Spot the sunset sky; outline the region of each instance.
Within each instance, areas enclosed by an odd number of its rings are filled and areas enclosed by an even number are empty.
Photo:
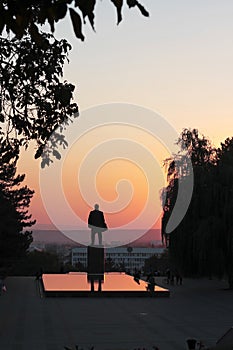
[[[124,8],[122,24],[116,26],[116,10],[110,1],[99,1],[96,10],[95,32],[86,24],[84,29],[85,39],[84,44],[75,38],[70,21],[66,19],[56,26],[56,38],[66,38],[72,45],[70,56],[70,63],[66,65],[64,78],[75,85],[75,99],[80,109],[80,121],[90,107],[95,114],[95,106],[114,103],[136,105],[157,113],[179,134],[183,128],[197,128],[217,146],[228,137],[233,135],[233,20],[233,0],[197,0],[193,1],[181,0],[141,0],[150,13],[150,18],[142,17],[137,9]],[[161,212],[159,197],[159,190],[165,183],[162,160],[169,155],[169,149],[158,141],[155,136],[131,126],[114,126],[111,118],[112,125],[95,127],[72,142],[59,167],[61,171],[61,185],[67,202],[71,211],[83,220],[83,228],[89,210],[94,203],[101,198],[102,207],[106,213],[110,226],[117,227],[134,222],[144,207],[152,187],[155,192],[154,211],[154,222],[158,218]],[[127,141],[130,145],[135,144],[135,153],[140,154],[140,147],[155,156],[155,183],[148,186],[148,174],[150,168],[136,160],[124,159],[122,154],[114,156],[110,162],[101,158],[99,168],[95,169],[96,179],[99,196],[89,196],[88,189],[90,179],[79,188],[78,172],[83,160],[92,152],[95,158],[95,141],[101,149],[103,142],[107,147],[111,139]],[[27,184],[36,191],[31,207],[31,212],[39,224],[47,224],[51,222],[41,201],[39,181],[39,162],[33,160],[33,145],[28,152],[22,154],[18,171],[25,173]],[[129,181],[124,188],[117,194],[116,185],[122,179]],[[80,192],[87,191],[86,202],[82,197]],[[51,193],[56,210],[56,193]],[[48,188],[52,186],[53,175],[48,182]],[[147,219],[140,224],[148,227]],[[116,147],[110,143],[111,150]],[[64,219],[59,215],[60,223]],[[138,157],[145,160],[145,155]],[[115,123],[119,122],[116,116]]]

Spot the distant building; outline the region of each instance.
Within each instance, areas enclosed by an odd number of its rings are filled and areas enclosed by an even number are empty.
[[[114,248],[105,248],[105,261],[110,258],[116,265],[120,266],[124,266],[126,270],[134,271],[135,269],[142,270],[144,266],[145,260],[155,255],[159,257],[164,252],[164,248],[160,247],[153,247],[149,248],[137,247],[129,249],[129,247],[116,247]],[[87,267],[87,247],[79,247],[75,248],[72,248],[71,253],[71,262],[73,266],[77,266],[80,262],[84,267]]]

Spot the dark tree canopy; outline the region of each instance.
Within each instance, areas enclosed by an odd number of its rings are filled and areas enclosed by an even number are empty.
[[[82,32],[82,28],[83,24],[87,18],[94,30],[95,6],[98,0],[2,0],[0,6],[0,35],[5,28],[7,32],[13,32],[19,40],[25,35],[29,33],[36,42],[40,42],[41,38],[41,35],[38,30],[38,26],[42,25],[48,22],[50,26],[51,32],[54,32],[56,23],[62,19],[69,13],[70,19],[72,23],[74,32],[77,38],[84,40],[84,36]],[[116,8],[117,12],[117,23],[120,23],[122,19],[122,7],[125,2],[129,8],[137,7],[144,16],[149,16],[148,12],[138,0],[110,0]]]
[[[4,271],[8,271],[12,266],[16,264],[19,259],[23,257],[26,253],[32,240],[31,232],[27,231],[21,231],[21,227],[22,225],[20,221],[19,214],[10,200],[6,199],[6,197],[0,192],[0,203],[1,207],[0,218],[0,269],[1,273]]]
[[[26,254],[32,239],[31,232],[27,231],[24,231],[25,228],[30,227],[36,222],[30,218],[32,217],[28,212],[29,205],[34,192],[26,186],[20,186],[25,176],[16,174],[16,166],[17,156],[12,155],[8,160],[9,154],[8,146],[3,143],[0,148],[0,205],[1,209],[0,214],[0,270],[7,270]]]
[[[29,36],[25,36],[21,40],[15,39],[9,40],[5,38],[0,39],[0,109],[0,127],[1,135],[0,140],[7,143],[18,151],[17,146],[23,146],[27,147],[30,140],[35,140],[38,148],[35,156],[36,158],[41,155],[45,145],[52,133],[54,138],[49,141],[53,142],[53,147],[47,149],[47,153],[51,152],[56,158],[60,158],[60,155],[56,148],[60,143],[64,148],[67,144],[62,134],[56,131],[59,125],[62,131],[61,124],[68,123],[78,112],[78,108],[77,104],[72,102],[74,87],[71,83],[61,81],[63,73],[63,66],[67,58],[67,54],[71,47],[66,40],[58,41],[51,35],[41,33],[41,35],[46,45],[41,46],[36,43],[31,41]],[[46,157],[43,161],[42,165],[49,164],[49,157]]]
[[[220,277],[227,276],[230,288],[233,288],[233,181],[233,139],[228,139],[223,143],[219,149],[215,149],[204,136],[200,136],[197,130],[189,130],[185,129],[181,135],[179,142],[182,151],[182,142],[185,141],[192,160],[194,177],[194,185],[192,199],[187,212],[181,223],[171,234],[167,235],[165,229],[175,204],[178,188],[178,181],[185,181],[188,175],[184,172],[178,171],[174,166],[174,159],[171,159],[168,165],[168,185],[163,192],[163,199],[164,211],[162,221],[162,233],[164,238],[166,238],[171,258],[176,267],[186,275],[206,276],[210,277],[213,275]],[[186,165],[184,160],[183,164],[184,170]],[[176,155],[179,159],[180,155]]]

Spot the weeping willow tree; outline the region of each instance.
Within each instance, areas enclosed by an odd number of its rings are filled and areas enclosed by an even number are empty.
[[[196,129],[192,130],[184,129],[178,141],[180,148],[180,153],[174,156],[174,158],[166,161],[168,181],[168,185],[163,191],[163,202],[162,235],[165,239],[169,248],[171,260],[176,267],[181,270],[184,275],[199,276],[206,276],[210,277],[213,275],[220,277],[227,276],[230,288],[233,288],[233,238],[232,223],[233,200],[232,196],[233,186],[233,139],[227,139],[218,150],[212,147],[208,139],[198,133]],[[184,180],[188,177],[186,157],[183,154],[185,147],[188,152],[192,162],[194,178],[194,183],[192,199],[186,214],[179,226],[168,236],[166,233],[166,226],[170,217],[175,204],[177,195],[179,182]]]
[[[198,202],[198,197],[200,196],[199,189],[201,193],[205,189],[207,180],[206,180],[205,175],[209,172],[209,168],[215,164],[215,153],[211,146],[210,142],[203,136],[199,136],[198,130],[194,129],[192,130],[184,129],[177,142],[181,150],[172,158],[166,159],[165,163],[167,174],[168,185],[162,191],[163,208],[162,231],[162,238],[168,243],[170,236],[166,234],[166,227],[171,215],[176,202],[179,186],[183,182],[188,181],[189,177],[192,176],[190,169],[190,159],[193,167],[194,179],[194,185],[192,201],[187,214],[192,210],[198,215],[200,215],[200,208]],[[197,223],[193,216],[194,222],[190,224],[193,226]]]

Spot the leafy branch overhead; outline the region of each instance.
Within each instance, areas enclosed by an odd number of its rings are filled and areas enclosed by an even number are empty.
[[[40,33],[46,45],[39,46],[36,42],[31,41],[30,36],[25,36],[21,40],[15,39],[9,40],[4,38],[0,38],[0,121],[0,132],[1,140],[8,144],[10,153],[10,149],[14,150],[21,146],[27,147],[30,141],[34,140],[37,146],[37,150],[35,156],[37,158],[41,156],[45,146],[49,144],[54,143],[53,149],[47,148],[47,157],[44,161],[43,165],[50,163],[49,154],[59,159],[60,155],[56,148],[60,145],[66,147],[67,143],[57,130],[59,126],[61,134],[63,129],[78,113],[78,108],[77,104],[72,102],[74,87],[71,83],[61,81],[63,73],[63,66],[67,58],[67,54],[71,47],[66,40],[57,41],[51,34]],[[50,137],[53,133],[53,139]]]
[[[86,23],[86,17],[94,30],[95,28],[94,22],[95,16],[94,10],[97,0],[29,0],[25,1],[19,0],[3,0],[0,4],[0,35],[5,28],[7,32],[13,32],[18,39],[20,39],[29,32],[35,42],[39,43],[42,38],[37,26],[43,25],[48,22],[52,33],[55,31],[55,24],[65,17],[69,12],[70,19],[73,26],[74,33],[78,39],[84,40],[84,36],[82,32],[82,26]],[[122,19],[122,8],[125,2],[129,8],[137,7],[142,15],[148,17],[149,13],[139,1],[135,0],[109,0],[115,6],[117,13],[117,23],[119,24]]]
[[[60,159],[59,147],[67,147],[67,143],[62,134],[63,130],[78,114],[78,105],[72,102],[74,86],[66,81],[62,82],[63,67],[71,47],[66,40],[57,41],[52,34],[45,34],[38,28],[49,22],[51,32],[55,32],[55,24],[69,14],[76,37],[83,41],[84,37],[82,30],[87,18],[94,31],[95,7],[98,0],[4,0],[0,2],[0,33],[14,33],[13,37],[0,35],[0,139],[8,145],[8,155],[9,159],[20,146],[27,147],[33,139],[36,143],[37,149],[35,153],[35,158],[42,157],[42,167],[49,165],[53,157]],[[122,8],[125,3],[129,8],[137,7],[145,17],[149,15],[145,8],[136,0],[109,0],[116,7],[118,23],[122,20]]]

